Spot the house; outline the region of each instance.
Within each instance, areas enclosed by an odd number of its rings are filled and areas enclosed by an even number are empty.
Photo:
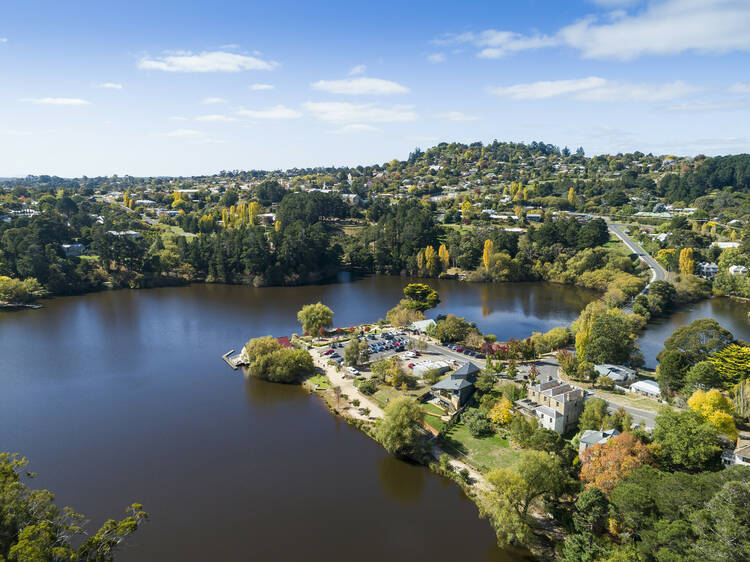
[[[719,271],[718,265],[712,262],[701,262],[698,266],[698,274],[702,277],[708,279],[713,279]]]
[[[526,415],[538,418],[542,426],[561,434],[565,433],[576,426],[584,405],[585,395],[583,390],[554,379],[529,387],[527,398],[515,402],[519,410]]]
[[[424,320],[416,321],[409,325],[408,329],[415,332],[422,333],[426,332],[426,330],[432,326],[436,325],[435,320],[431,319],[426,319]]]
[[[750,465],[750,435],[740,435],[733,450],[724,450],[721,457],[725,467],[736,465]]]
[[[84,253],[86,249],[85,245],[78,243],[73,243],[71,244],[62,244],[61,246],[64,253],[66,257],[75,257],[80,256]]]
[[[715,246],[720,248],[721,249],[728,249],[739,248],[741,244],[738,242],[733,242],[729,241],[729,242],[724,241],[726,242],[713,242],[710,246]]]
[[[445,378],[432,385],[431,390],[437,397],[441,399],[454,409],[457,410],[464,406],[474,391],[474,383],[480,370],[477,366],[470,362],[468,362]]]
[[[426,361],[415,365],[413,369],[413,374],[419,378],[423,378],[426,373],[430,371],[434,370],[438,371],[441,375],[447,372],[451,369],[450,365],[444,361]]]
[[[651,380],[642,380],[634,383],[629,387],[629,391],[638,394],[651,398],[658,399],[661,397],[661,392],[657,383]]]
[[[742,265],[733,265],[728,268],[728,272],[732,275],[745,275],[748,273],[748,269],[746,266]]]
[[[603,431],[591,430],[585,430],[581,436],[579,442],[579,452],[581,452],[596,444],[604,444],[610,439],[620,434],[620,432],[616,428]]]
[[[135,239],[143,237],[141,233],[131,230],[127,230],[125,231],[108,231],[108,234],[118,237],[123,237]]]
[[[616,383],[627,383],[636,379],[636,372],[632,369],[623,366],[607,364],[604,364],[593,367],[599,376],[606,376]]]

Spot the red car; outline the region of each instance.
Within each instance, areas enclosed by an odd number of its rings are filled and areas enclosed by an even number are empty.
[[[408,368],[413,369],[415,365],[414,363],[409,363],[408,366]]]
[[[421,354],[418,350],[414,350],[413,352],[415,355],[415,356],[419,357]]]
[[[328,349],[322,354],[325,355],[329,355],[333,353],[334,353],[335,350],[332,348]]]
[[[462,353],[464,350],[464,348],[462,347],[458,347],[454,350],[457,352]]]

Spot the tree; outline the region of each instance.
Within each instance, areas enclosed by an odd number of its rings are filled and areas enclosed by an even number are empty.
[[[683,352],[691,365],[703,360],[733,343],[734,338],[732,333],[722,327],[716,320],[709,318],[695,320],[689,325],[678,328],[664,343],[664,350],[675,350]],[[660,362],[663,350],[657,358]]]
[[[440,299],[438,293],[426,284],[416,283],[411,283],[404,288],[404,294],[406,299],[401,302],[406,307],[415,310],[423,312],[436,306],[440,303]]]
[[[596,533],[603,529],[609,510],[609,503],[607,499],[600,489],[596,485],[591,485],[584,490],[579,495],[575,505],[575,511],[573,515],[576,528],[579,532]]]
[[[656,426],[653,432],[654,442],[658,444],[658,459],[661,464],[669,469],[696,472],[709,469],[717,465],[721,449],[718,444],[718,432],[712,424],[704,420],[700,413],[692,410],[677,412],[665,406],[656,418]]]
[[[719,433],[734,439],[738,436],[736,427],[732,415],[733,407],[732,402],[717,389],[713,389],[707,392],[700,390],[696,390],[687,401],[688,405],[691,409],[700,413],[704,419],[713,425]]]
[[[514,379],[518,374],[517,362],[514,359],[510,359],[507,364],[506,371],[507,376]]]
[[[494,254],[494,244],[492,240],[486,239],[484,243],[483,254],[483,263],[485,267],[486,272],[489,273],[492,266]]]
[[[750,509],[750,482],[726,482],[706,506],[691,517],[697,539],[694,546],[696,559],[726,562],[750,559]]]
[[[438,250],[438,254],[442,267],[444,271],[448,269],[450,265],[450,254],[445,244],[441,244]]]
[[[513,415],[511,422],[510,435],[511,440],[523,448],[528,447],[531,439],[537,427],[537,423],[536,418],[527,418],[524,414],[517,413]]]
[[[494,470],[487,475],[487,479],[493,487],[494,492],[516,512],[522,522],[529,526],[533,524],[528,512],[534,503],[544,495],[554,500],[563,492],[568,484],[569,478],[557,459],[548,453],[540,451],[523,451],[514,469],[503,468]]]
[[[370,360],[371,351],[368,343],[365,339],[359,343],[359,355],[358,362],[361,366],[367,364]]]
[[[693,255],[693,248],[684,248],[680,251],[679,260],[679,267],[680,273],[687,275],[689,274],[693,274],[695,266],[695,263]]]
[[[357,338],[352,338],[347,344],[344,349],[343,356],[344,362],[349,366],[355,367],[359,364],[360,352],[359,342]]]
[[[385,416],[378,423],[375,430],[376,439],[392,454],[408,454],[416,451],[421,445],[421,434],[417,428],[422,418],[422,410],[415,400],[405,397],[399,397],[391,402],[385,409]]]
[[[669,271],[673,271],[679,268],[678,261],[678,257],[676,249],[670,248],[665,249],[661,249],[656,253],[655,259],[665,268]]]
[[[390,324],[396,327],[400,327],[407,326],[415,322],[426,319],[424,315],[421,311],[410,308],[401,303],[389,310],[386,315],[386,321]]]
[[[250,340],[245,344],[244,349],[245,354],[250,361],[254,360],[257,357],[272,353],[282,348],[277,339],[271,336],[264,336],[266,337],[255,338]]]
[[[607,417],[607,405],[606,401],[600,398],[592,398],[585,402],[583,411],[579,418],[579,430],[584,431],[588,429],[595,430],[601,430]]]
[[[333,310],[319,302],[318,303],[305,305],[298,313],[297,318],[301,325],[304,332],[314,335],[318,335],[323,330],[333,325]]]
[[[742,381],[750,378],[750,346],[737,344],[731,344],[724,348],[713,353],[709,360],[713,365],[722,382],[722,387],[727,388]]]
[[[487,370],[483,370],[480,374],[474,384],[475,388],[482,394],[488,393],[492,391],[495,385],[496,381],[495,375]]]
[[[685,385],[685,373],[689,367],[689,361],[685,354],[678,350],[670,350],[664,349],[658,356],[659,363],[656,371],[656,375],[662,394],[667,396],[680,389]]]
[[[461,417],[461,421],[465,424],[470,433],[473,437],[480,438],[488,435],[492,433],[492,428],[486,416],[478,409],[474,408],[470,408],[465,410]]]
[[[306,350],[282,348],[267,354],[256,356],[248,366],[248,371],[250,375],[273,382],[292,383],[312,374],[315,370],[312,358]]]
[[[137,531],[149,517],[141,504],[135,503],[127,508],[125,518],[119,521],[107,520],[96,533],[85,539],[85,517],[68,507],[61,509],[54,504],[54,496],[49,490],[31,490],[23,480],[21,475],[28,463],[27,459],[5,453],[0,453],[0,559],[22,562],[42,562],[64,560],[83,560],[93,562],[111,562],[127,537]],[[33,477],[32,473],[26,472],[27,477]]]
[[[647,447],[637,439],[630,432],[625,432],[612,438],[605,443],[593,445],[580,453],[581,465],[580,477],[583,482],[597,487],[608,495],[620,481],[636,469],[651,461],[651,454]]]
[[[572,187],[570,187],[567,197],[568,202],[571,207],[575,207],[576,199],[575,189]]]
[[[722,381],[713,362],[709,361],[701,361],[692,366],[688,371],[685,377],[685,388],[689,390],[708,390],[712,388],[718,388],[722,386]]]
[[[631,322],[620,309],[609,309],[595,318],[592,324],[590,338],[584,350],[584,354],[578,361],[588,361],[598,364],[612,363],[617,364],[628,364],[635,349],[635,341]]]
[[[467,336],[472,326],[464,319],[451,314],[448,314],[445,318],[441,318],[436,324],[434,328],[434,337],[443,342],[455,342],[463,340]]]
[[[496,403],[489,412],[489,417],[491,421],[499,425],[506,425],[510,423],[512,419],[512,412],[513,406],[510,400],[505,397],[501,397]]]

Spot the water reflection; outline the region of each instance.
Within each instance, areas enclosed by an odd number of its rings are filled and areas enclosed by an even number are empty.
[[[421,498],[425,485],[425,469],[388,455],[381,458],[377,461],[377,471],[381,487],[388,497],[403,505],[417,504]]]

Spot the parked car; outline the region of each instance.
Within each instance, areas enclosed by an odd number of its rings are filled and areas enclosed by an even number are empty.
[[[409,363],[408,366],[409,369],[413,369],[415,365],[414,363]]]
[[[465,348],[461,347],[455,347],[454,350],[459,353],[463,353],[465,350],[466,352]]]
[[[482,353],[478,353],[474,356],[479,359],[484,359],[487,357]]]
[[[336,351],[332,348],[329,348],[322,354],[325,355],[330,355]]]
[[[346,370],[353,375],[358,375],[359,373],[359,371],[355,368],[351,366],[348,366]]]

